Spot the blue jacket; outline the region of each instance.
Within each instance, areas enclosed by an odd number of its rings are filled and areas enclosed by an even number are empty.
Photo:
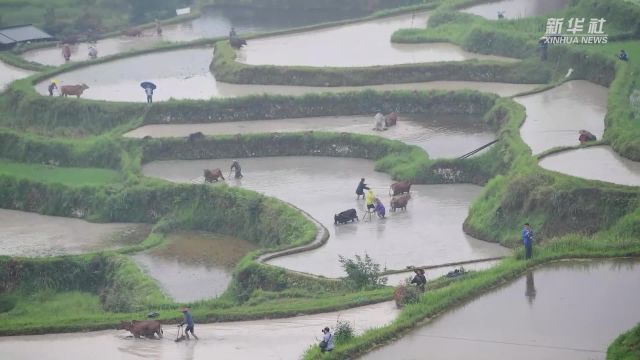
[[[530,229],[523,228],[522,233],[522,240],[524,245],[527,246],[531,245],[533,240],[533,231]]]
[[[184,319],[183,324],[187,324],[189,326],[193,326],[194,324],[193,320],[192,315],[190,312],[185,312],[183,313]]]

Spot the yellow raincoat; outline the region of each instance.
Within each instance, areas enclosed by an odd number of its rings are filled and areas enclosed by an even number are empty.
[[[374,205],[375,200],[375,196],[372,190],[369,190],[366,195],[366,204],[367,206],[372,205]]]

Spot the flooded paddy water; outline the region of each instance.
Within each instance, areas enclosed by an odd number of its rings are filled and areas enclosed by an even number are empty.
[[[150,48],[162,42],[186,42],[201,39],[228,36],[231,27],[235,28],[238,34],[254,33],[293,28],[331,21],[353,18],[364,14],[351,11],[332,12],[320,10],[309,10],[281,9],[276,10],[235,7],[205,7],[199,17],[181,22],[162,26],[162,36],[157,36],[155,28],[145,29],[141,37],[131,37],[117,36],[98,40],[96,45],[99,57],[107,56],[128,51]],[[65,64],[60,47],[49,47],[27,51],[22,55],[26,60],[54,66]],[[71,47],[72,52],[71,61],[80,61],[89,60],[88,51],[89,43],[81,43]]]
[[[463,267],[465,271],[478,271],[488,269],[498,264],[500,260],[492,260],[488,261],[484,261],[460,265],[446,266],[425,270],[425,275],[428,282],[435,280],[440,277],[447,275],[448,273],[460,268]],[[387,285],[391,286],[395,286],[406,283],[405,280],[412,279],[415,274],[411,271],[387,275],[386,276],[388,280]]]
[[[565,8],[571,3],[571,0],[503,0],[475,5],[460,11],[471,14],[478,15],[491,20],[498,20],[498,12],[502,12],[505,19],[513,19],[545,15]]]
[[[35,257],[54,256],[83,253],[113,249],[124,246],[137,244],[145,239],[150,231],[150,226],[143,224],[117,223],[92,223],[79,219],[41,215],[36,213],[24,212],[0,208],[0,255]]]
[[[597,261],[561,262],[538,268],[510,284],[444,314],[427,324],[405,335],[400,339],[363,357],[365,359],[387,359],[408,360],[419,359],[448,360],[467,359],[488,360],[513,359],[532,360],[561,359],[568,360],[605,359],[607,346],[621,333],[636,325],[640,315],[640,289],[637,285],[640,281],[640,260],[616,260],[612,261]]]
[[[144,102],[147,98],[139,84],[143,81],[153,81],[158,87],[154,94],[154,101],[165,101],[171,99],[209,99],[215,97],[233,97],[264,94],[297,95],[312,93],[353,91],[368,89],[379,90],[423,90],[440,89],[447,90],[470,89],[497,93],[503,97],[534,89],[538,84],[519,84],[443,81],[403,84],[390,84],[352,87],[322,87],[232,84],[217,82],[209,67],[213,54],[213,48],[209,47],[194,48],[147,54],[113,61],[71,71],[60,74],[36,84],[36,90],[43,95],[48,95],[47,86],[53,78],[59,80],[62,85],[85,83],[90,87],[82,94],[82,98],[101,100],[133,102]]]
[[[20,360],[29,360],[41,358],[46,348],[46,360],[68,360],[71,354],[74,359],[89,358],[93,360],[107,360],[118,359],[125,360],[146,358],[171,360],[180,359],[196,360],[217,358],[222,359],[250,359],[273,360],[298,358],[310,345],[319,343],[322,334],[320,330],[326,326],[333,328],[337,320],[352,322],[358,334],[371,327],[381,326],[393,320],[399,312],[392,301],[355,308],[344,311],[288,318],[238,322],[231,322],[208,324],[198,324],[198,317],[193,316],[196,323],[195,332],[201,340],[174,342],[176,335],[176,326],[170,324],[164,325],[164,340],[124,339],[128,332],[112,330],[86,333],[0,337],[0,355],[3,359]]]
[[[635,162],[624,158],[617,154],[609,146],[597,146],[593,147],[565,151],[544,157],[539,164],[544,168],[569,175],[587,179],[596,180],[631,186],[640,186],[640,162]]]
[[[402,28],[425,28],[429,16],[429,12],[417,12],[345,25],[290,34],[249,40],[247,46],[237,53],[237,61],[245,64],[258,65],[336,67],[354,67],[450,61],[461,61],[471,59],[513,61],[518,60],[504,57],[470,53],[455,45],[447,43],[413,44],[399,44],[391,43],[391,34]]]
[[[604,119],[606,114],[607,94],[607,88],[582,80],[573,80],[549,90],[535,94],[514,98],[526,108],[526,119],[520,130],[523,141],[531,148],[533,154],[537,154],[558,146],[573,146],[579,144],[578,137],[578,130],[585,129],[594,134],[597,138],[601,139],[605,128]]]
[[[188,302],[216,297],[222,294],[226,289],[231,280],[233,270],[238,261],[249,252],[258,249],[256,245],[242,239],[202,232],[182,232],[169,235],[166,244],[142,253],[135,254],[131,256],[147,273],[158,281],[165,292],[177,302]]]
[[[232,186],[239,186],[287,201],[304,210],[327,227],[330,233],[329,241],[320,249],[273,259],[268,263],[290,269],[330,277],[339,277],[344,275],[337,255],[350,256],[367,253],[377,262],[389,269],[402,269],[409,265],[427,265],[508,255],[510,250],[499,245],[478,240],[466,235],[462,230],[462,224],[467,214],[470,203],[481,191],[480,187],[472,185],[413,185],[411,194],[412,198],[406,211],[389,212],[389,185],[393,182],[388,175],[373,171],[373,161],[347,158],[311,157],[267,157],[239,159],[245,176],[242,180],[229,179],[226,183]],[[227,176],[230,159],[186,161],[157,161],[142,166],[144,175],[176,182],[202,182],[203,169],[220,167]],[[364,199],[356,200],[355,187],[362,176],[387,207],[387,217],[382,219],[375,218],[362,220],[365,206]],[[355,207],[362,221],[352,224],[334,225],[333,214]]]
[[[0,93],[3,92],[10,83],[16,80],[27,77],[35,73],[34,72],[18,68],[7,64],[0,60]]]
[[[495,133],[484,124],[479,116],[459,115],[444,115],[410,114],[399,116],[398,125],[383,131],[376,131],[372,129],[374,120],[372,116],[351,116],[319,117],[292,119],[244,121],[204,124],[151,125],[143,126],[124,135],[128,137],[142,138],[146,136],[159,137],[185,137],[192,133],[199,131],[209,135],[260,133],[276,132],[317,131],[342,132],[373,135],[380,136],[418,146],[426,150],[431,158],[460,156],[485,144],[495,139]]]

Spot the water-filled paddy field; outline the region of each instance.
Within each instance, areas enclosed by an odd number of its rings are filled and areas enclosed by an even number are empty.
[[[582,80],[573,80],[565,83],[555,88],[542,92],[515,98],[515,100],[526,107],[527,118],[520,130],[522,138],[532,150],[533,154],[537,154],[558,146],[573,146],[579,144],[578,137],[578,131],[584,129],[590,131],[600,140],[604,131],[604,118],[606,113],[607,95],[607,88]]]
[[[0,60],[0,93],[4,91],[7,86],[13,81],[23,78],[27,77],[34,72],[15,67],[7,64]]]
[[[428,12],[418,12],[341,26],[251,40],[237,55],[237,62],[253,65],[306,66],[327,67],[352,67],[452,61],[461,61],[471,59],[480,59],[506,61],[516,60],[503,57],[470,53],[455,45],[447,43],[415,44],[395,44],[390,41],[392,33],[401,28],[424,28],[429,16]]]
[[[514,84],[444,81],[404,84],[391,84],[351,87],[321,87],[235,84],[217,82],[209,67],[213,54],[213,48],[202,47],[141,55],[100,64],[63,73],[43,81],[36,85],[37,91],[44,96],[48,94],[47,87],[52,79],[59,80],[62,85],[84,83],[90,87],[81,96],[89,99],[132,102],[143,102],[146,98],[143,90],[139,84],[144,81],[153,81],[158,87],[154,93],[154,101],[165,101],[171,99],[209,99],[215,97],[233,97],[264,94],[301,95],[311,93],[356,91],[365,89],[382,90],[420,90],[441,89],[445,90],[472,89],[498,93],[504,96],[512,95],[535,88],[537,84]]]
[[[309,25],[357,17],[364,14],[352,11],[330,12],[317,9],[311,10],[281,9],[282,10],[255,9],[236,7],[209,7],[203,9],[200,17],[169,25],[162,25],[162,36],[157,36],[155,28],[145,29],[140,37],[115,36],[97,41],[98,56],[102,57],[132,50],[150,48],[163,42],[185,42],[205,38],[223,37],[228,35],[232,26],[240,34],[265,32]],[[26,60],[54,66],[64,64],[64,59],[58,46],[27,51],[22,55]],[[71,47],[72,52],[71,61],[79,61],[88,60],[89,43],[81,43]]]
[[[640,186],[640,163],[629,160],[618,155],[609,146],[597,146],[586,148],[566,151],[544,157],[540,162],[540,166],[550,170],[586,179],[597,180],[629,186]]]
[[[640,317],[640,310],[636,305],[640,300],[640,290],[636,285],[640,280],[640,262],[632,260],[601,261],[561,262],[537,268],[514,282],[446,313],[404,336],[400,339],[363,357],[367,359],[393,359],[403,360],[427,358],[437,360],[472,358],[481,360],[496,359],[568,359],[605,359],[607,346],[618,334],[635,325]]]
[[[478,15],[491,20],[498,20],[498,12],[501,12],[505,19],[513,19],[546,15],[555,11],[563,9],[570,3],[570,0],[506,0],[486,3],[471,6],[460,11],[471,14]]]
[[[137,244],[144,240],[150,231],[150,226],[142,224],[114,223],[101,224],[97,223],[92,223],[79,219],[41,215],[36,213],[23,212],[14,210],[0,209],[0,255],[38,257],[76,254],[113,249],[124,246]]]
[[[393,320],[399,312],[391,301],[378,304],[355,308],[344,311],[289,318],[239,322],[231,322],[196,325],[196,334],[201,338],[197,341],[174,342],[176,335],[176,326],[164,325],[164,340],[126,339],[127,332],[113,330],[85,333],[26,336],[0,337],[0,353],[13,360],[30,360],[42,356],[42,349],[46,349],[46,358],[52,360],[67,360],[72,353],[74,358],[90,358],[94,360],[131,359],[149,358],[170,360],[181,358],[194,360],[215,358],[228,359],[258,359],[273,360],[294,358],[303,352],[311,344],[322,336],[320,330],[326,326],[332,326],[338,320],[351,322],[359,334],[365,329],[383,325]]]
[[[145,252],[132,255],[133,259],[151,276],[157,280],[165,292],[177,302],[189,302],[219,296],[225,291],[231,280],[233,270],[238,261],[249,252],[257,249],[256,245],[244,240],[232,237],[199,232],[178,232],[170,235],[165,243],[161,247],[152,249]]]
[[[480,187],[472,185],[414,185],[407,211],[389,212],[389,185],[393,182],[388,175],[373,171],[373,162],[360,159],[316,157],[268,157],[240,159],[244,176],[241,180],[230,179],[226,183],[232,186],[239,186],[287,201],[304,210],[327,227],[330,233],[329,242],[317,250],[273,259],[268,263],[290,269],[330,277],[337,277],[345,275],[337,259],[339,255],[350,257],[367,253],[376,261],[390,269],[402,269],[409,265],[437,264],[507,255],[511,251],[499,245],[478,240],[462,232],[462,224],[466,216],[470,203],[481,191]],[[145,175],[177,182],[202,182],[202,169],[220,167],[227,174],[231,159],[177,161],[160,161],[147,164],[142,168]],[[362,199],[356,201],[355,188],[361,177],[365,177],[367,182],[386,205],[388,216],[384,219],[363,219],[365,205]],[[334,225],[333,214],[355,207],[362,221],[352,224]]]
[[[342,132],[375,135],[419,146],[427,151],[430,157],[453,157],[462,155],[483,145],[495,139],[495,133],[482,123],[480,116],[452,115],[407,114],[399,116],[398,125],[383,131],[373,131],[373,116],[348,116],[288,119],[261,121],[245,121],[205,124],[155,125],[148,125],[129,132],[124,136],[141,138],[145,136],[160,137],[182,137],[198,131],[208,135],[234,134],[272,132],[319,131]]]

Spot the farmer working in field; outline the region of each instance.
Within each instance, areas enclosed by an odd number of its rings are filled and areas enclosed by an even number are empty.
[[[51,82],[48,87],[49,96],[53,96],[54,94],[54,90],[58,90],[58,89],[57,85],[55,81],[51,81]]]
[[[189,310],[189,309],[185,307],[181,310],[183,313],[184,320],[183,321],[179,326],[187,325],[187,326],[185,330],[185,334],[188,341],[189,339],[189,332],[190,332],[197,341],[198,339],[199,338],[195,335],[194,330],[194,323],[192,315]]]
[[[423,293],[425,291],[426,279],[425,273],[424,269],[415,269],[414,271],[416,275],[414,277],[411,282],[411,284],[415,284]]]
[[[365,178],[361,178],[356,190],[357,198],[358,199],[359,199],[361,195],[364,199],[365,195],[364,190],[369,190],[369,188],[365,183]]]
[[[374,193],[372,190],[368,190],[367,194],[366,195],[366,201],[367,211],[375,211],[375,198],[376,198]]]
[[[233,160],[232,165],[231,163],[230,171],[233,171],[235,168],[235,178],[237,179],[241,179],[243,176],[241,172],[241,168],[239,163],[237,160]]]

